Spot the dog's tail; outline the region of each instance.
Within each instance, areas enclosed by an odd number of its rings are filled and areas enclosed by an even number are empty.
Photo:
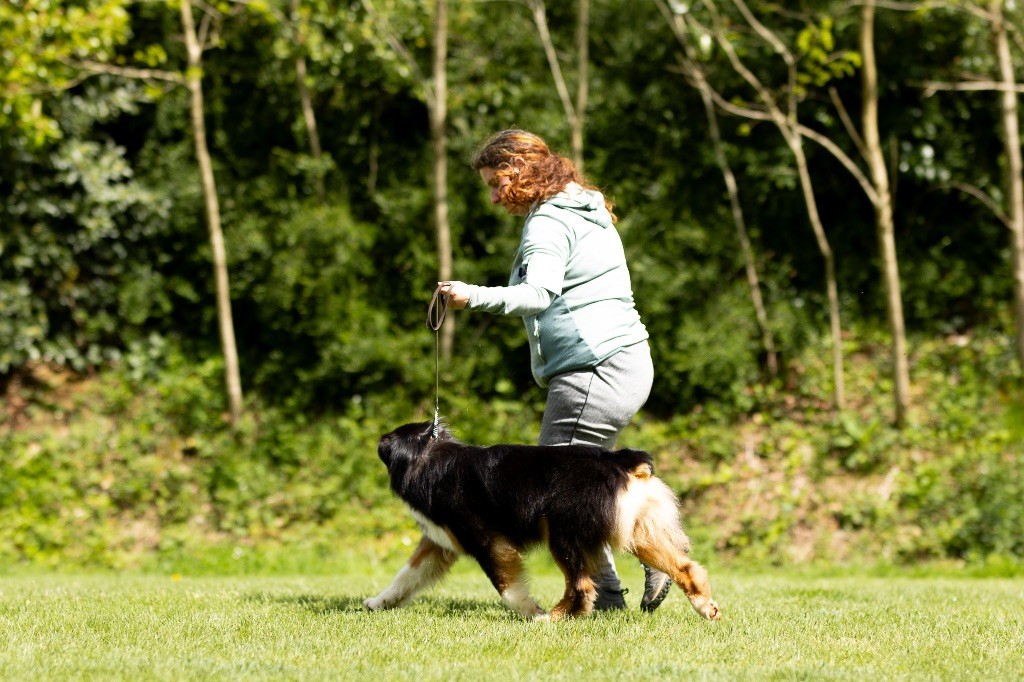
[[[639,545],[648,544],[655,539],[659,543],[668,543],[677,550],[689,554],[691,542],[681,527],[679,504],[675,493],[660,479],[654,476],[650,463],[640,463],[630,472],[626,487],[618,496],[615,541],[618,549],[635,553]]]

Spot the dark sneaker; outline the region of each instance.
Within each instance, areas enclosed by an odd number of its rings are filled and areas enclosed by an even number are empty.
[[[645,575],[645,591],[640,604],[641,610],[645,612],[650,613],[657,609],[666,598],[672,584],[671,578],[666,574],[643,564]]]
[[[626,605],[624,595],[628,593],[628,589],[609,589],[599,584],[595,584],[596,592],[597,596],[594,603],[594,611],[616,610],[625,609]]]
[[[594,610],[609,610],[626,609],[624,597],[628,590],[622,589],[620,581],[615,568],[611,548],[605,545],[602,553],[595,557],[595,564],[592,578],[596,591],[596,598],[594,604]]]

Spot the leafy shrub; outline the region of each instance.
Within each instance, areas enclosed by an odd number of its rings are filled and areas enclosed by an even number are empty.
[[[60,113],[61,127],[69,136],[34,152],[14,144],[0,148],[0,193],[9,198],[0,204],[0,222],[5,226],[0,246],[0,376],[31,362],[55,363],[81,371],[105,363],[140,331],[139,326],[150,317],[164,315],[170,306],[164,280],[151,264],[161,259],[152,254],[153,245],[166,226],[167,197],[137,180],[125,151],[100,129],[126,112],[132,112],[145,97],[138,86],[114,86],[102,79],[85,86],[85,97],[71,97]]]
[[[235,238],[240,245],[235,255],[238,285],[249,292],[238,314],[240,349],[256,389],[271,402],[287,406],[293,412],[305,410],[330,411],[343,408],[352,397],[380,391],[400,383],[426,385],[432,369],[428,350],[432,337],[426,333],[421,318],[429,295],[424,295],[421,309],[413,307],[395,291],[380,287],[383,271],[392,266],[392,259],[381,254],[386,238],[380,227],[353,220],[344,204],[299,208],[281,223],[244,222]],[[423,363],[409,363],[409,357],[424,357]]]
[[[386,474],[376,454],[377,438],[400,423],[431,420],[433,378],[419,388],[399,387],[348,400],[340,410],[298,413],[252,399],[238,431],[230,431],[224,417],[221,362],[191,360],[174,344],[155,336],[149,346],[135,343],[118,366],[97,378],[39,374],[50,388],[25,385],[18,402],[29,401],[19,416],[0,416],[0,560],[48,566],[79,566],[256,569],[266,560],[284,567],[290,546],[323,558],[342,550],[374,555],[407,551],[401,540],[415,532],[388,488]],[[826,408],[828,367],[804,357],[794,364],[804,368],[800,396],[763,388],[751,391],[759,410],[741,418],[713,403],[666,421],[644,413],[624,435],[621,444],[653,452],[659,474],[679,491],[692,537],[728,558],[775,563],[818,559],[845,560],[870,552],[881,560],[1019,561],[1024,556],[1018,500],[1024,495],[1020,459],[1024,454],[1010,407],[1018,400],[1011,373],[996,374],[1003,336],[971,338],[972,351],[964,356],[962,342],[920,349],[918,388],[929,400],[907,430],[897,431],[884,422],[877,390],[844,417]],[[485,401],[442,383],[441,415],[458,438],[470,443],[535,442],[543,406],[542,391],[518,392],[508,380],[491,388],[498,397]],[[861,353],[848,364],[853,386],[879,370],[880,357]],[[960,375],[985,380],[953,381],[939,369],[947,357],[956,358]]]
[[[952,452],[918,464],[909,474],[899,495],[899,505],[902,516],[911,518],[925,531],[900,547],[901,554],[908,559],[946,557],[977,559],[989,556],[1024,556],[1024,513],[1019,502],[1024,494],[1024,477],[1020,465],[1019,454],[1011,451],[1006,440],[998,436],[975,441],[970,448],[959,445]]]

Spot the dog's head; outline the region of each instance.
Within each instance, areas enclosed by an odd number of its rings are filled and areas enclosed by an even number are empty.
[[[404,425],[382,436],[378,444],[378,455],[387,468],[391,489],[401,498],[412,504],[410,495],[415,496],[415,491],[425,483],[423,476],[411,476],[414,471],[429,477],[429,470],[413,466],[417,461],[428,457],[440,443],[454,440],[443,427],[438,426],[438,435],[434,437],[434,425],[430,422],[418,422]]]
[[[386,434],[380,438],[378,445],[378,455],[390,471],[394,465],[413,461],[427,452],[434,443],[453,440],[443,425],[438,425],[438,434],[434,437],[434,425],[430,422],[418,422],[404,425]]]

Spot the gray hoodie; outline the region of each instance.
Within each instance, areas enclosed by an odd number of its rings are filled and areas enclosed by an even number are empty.
[[[542,386],[559,373],[594,366],[622,349],[648,339],[648,334],[635,308],[629,275],[621,242],[601,194],[571,183],[565,190],[535,207],[526,218],[519,247],[513,262],[508,287],[472,287],[469,308],[522,316],[528,334],[533,377]],[[514,305],[513,301],[522,301],[523,282],[536,292],[531,305]]]

